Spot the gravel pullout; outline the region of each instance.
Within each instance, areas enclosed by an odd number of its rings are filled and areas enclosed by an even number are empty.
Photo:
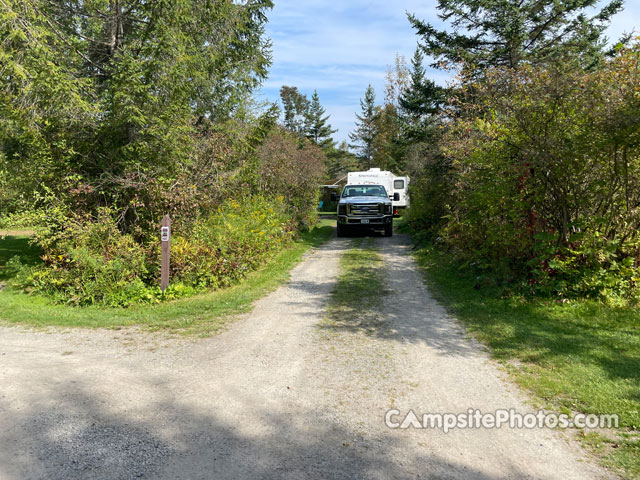
[[[339,255],[352,244],[349,239],[335,239],[312,253],[292,271],[291,281],[257,303],[253,313],[240,318],[226,332],[209,339],[191,339],[141,332],[134,329],[33,332],[18,328],[0,328],[0,479],[244,479],[407,478],[480,479],[585,479],[608,478],[605,472],[582,458],[583,453],[557,432],[546,430],[459,430],[445,434],[436,430],[390,430],[383,425],[387,409],[458,413],[474,407],[486,411],[512,407],[523,413],[529,411],[520,393],[510,385],[479,346],[465,339],[461,329],[429,295],[411,258],[406,236],[376,239],[386,264],[388,284],[377,330],[364,332],[325,323],[323,312],[338,274]]]

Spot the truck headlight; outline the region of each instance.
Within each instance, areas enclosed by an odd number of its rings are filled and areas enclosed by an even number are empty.
[[[391,214],[392,212],[392,205],[386,205],[385,208],[385,213],[387,214]]]
[[[338,215],[346,215],[346,205],[343,204],[338,206]]]

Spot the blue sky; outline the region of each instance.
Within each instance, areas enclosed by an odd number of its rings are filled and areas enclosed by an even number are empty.
[[[329,122],[339,130],[333,137],[342,141],[354,127],[355,113],[360,111],[359,101],[370,82],[375,89],[378,103],[382,102],[384,95],[384,78],[387,67],[394,62],[396,53],[404,55],[409,61],[416,47],[417,38],[406,17],[408,11],[436,25],[444,26],[437,17],[436,1],[398,0],[348,0],[341,2],[321,0],[275,0],[275,7],[269,16],[267,32],[273,43],[273,62],[269,78],[264,84],[260,94],[262,100],[275,101],[279,100],[279,88],[283,85],[296,86],[309,97],[317,88],[321,102],[331,116]],[[614,18],[607,36],[615,40],[625,31],[640,30],[640,0],[626,0],[625,10]],[[437,82],[444,84],[448,78],[445,73],[431,70],[428,75]]]

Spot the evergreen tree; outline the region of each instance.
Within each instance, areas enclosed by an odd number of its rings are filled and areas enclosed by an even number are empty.
[[[333,148],[334,142],[331,136],[338,131],[331,128],[331,125],[327,123],[330,115],[325,115],[326,111],[324,107],[321,106],[318,94],[315,89],[309,106],[307,122],[308,128],[307,132],[307,137],[323,149],[326,150]]]
[[[360,99],[361,110],[361,114],[356,114],[356,128],[353,132],[349,134],[349,139],[354,143],[349,146],[356,150],[363,163],[367,168],[371,168],[374,154],[374,140],[376,136],[375,119],[376,115],[375,98],[375,92],[372,86],[369,84],[366,90],[364,99]]]
[[[429,128],[434,116],[438,113],[444,101],[445,91],[442,87],[437,86],[434,82],[426,78],[426,73],[423,64],[423,55],[418,47],[412,59],[412,68],[409,87],[402,92],[399,99],[399,114],[405,139],[410,142],[417,141],[423,141],[427,137]]]
[[[254,89],[266,78],[271,59],[270,41],[264,36],[267,12],[273,5],[271,0],[258,0],[240,3],[227,0],[211,3],[198,0],[159,1],[155,0],[66,1],[58,0],[1,0],[0,5],[0,71],[0,149],[1,171],[21,182],[21,190],[30,196],[42,191],[44,184],[56,193],[69,191],[67,178],[80,177],[95,193],[87,196],[87,210],[109,203],[119,214],[119,226],[125,231],[155,222],[153,210],[145,219],[133,204],[157,204],[157,188],[149,186],[153,180],[162,179],[167,188],[192,160],[198,147],[198,132],[213,122],[224,122],[244,109]]]
[[[450,22],[453,28],[440,30],[410,14],[408,19],[422,38],[421,46],[426,54],[437,60],[433,65],[437,67],[442,66],[442,62],[465,62],[482,70],[489,66],[500,66],[516,67],[521,61],[541,62],[569,55],[579,59],[583,67],[595,66],[603,56],[605,41],[603,34],[612,16],[622,9],[623,0],[612,0],[592,17],[587,16],[586,11],[595,7],[600,0],[438,0],[439,18]]]
[[[309,129],[309,117],[310,103],[307,97],[299,92],[297,87],[282,86],[280,90],[281,99],[284,109],[284,125],[285,129],[302,137],[306,136]]]

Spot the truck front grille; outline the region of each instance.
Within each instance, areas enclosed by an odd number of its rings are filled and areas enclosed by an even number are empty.
[[[354,216],[364,216],[362,217],[371,216],[377,216],[383,213],[383,204],[373,203],[366,204],[354,204],[350,205],[350,214]]]

